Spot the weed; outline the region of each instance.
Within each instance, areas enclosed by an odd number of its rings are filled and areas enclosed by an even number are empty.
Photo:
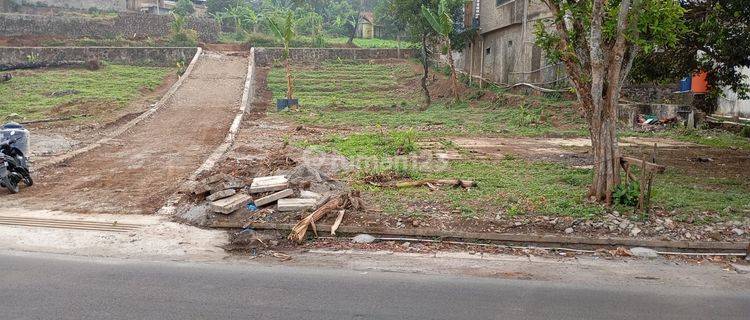
[[[640,193],[640,184],[637,182],[632,182],[630,183],[621,183],[618,185],[616,187],[613,194],[613,200],[617,203],[628,206],[635,206],[638,204]]]

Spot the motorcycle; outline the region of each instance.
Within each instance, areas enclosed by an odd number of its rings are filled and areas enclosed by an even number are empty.
[[[17,140],[9,139],[4,141],[0,142],[0,156],[2,156],[0,167],[0,187],[5,187],[12,193],[17,193],[20,191],[19,184],[22,180],[27,187],[33,186],[33,181],[28,168],[28,161],[22,151],[14,146]]]

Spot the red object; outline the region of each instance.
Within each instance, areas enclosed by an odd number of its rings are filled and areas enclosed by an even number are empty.
[[[708,72],[702,71],[692,76],[691,87],[691,91],[694,93],[704,94],[708,92],[707,73]]]

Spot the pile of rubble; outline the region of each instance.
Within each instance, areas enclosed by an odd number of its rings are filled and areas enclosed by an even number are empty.
[[[228,215],[241,210],[246,210],[251,212],[263,209],[272,209],[279,212],[296,212],[312,210],[326,202],[330,195],[336,193],[341,189],[341,185],[315,169],[302,165],[280,174],[269,176],[260,176],[249,179],[243,179],[222,173],[211,175],[193,184],[191,193],[198,197],[205,197],[210,211],[215,213]]]

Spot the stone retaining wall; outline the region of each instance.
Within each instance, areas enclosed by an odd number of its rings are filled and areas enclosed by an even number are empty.
[[[79,38],[83,37],[96,38],[114,38],[118,36],[130,37],[167,37],[170,32],[170,25],[174,18],[168,15],[158,15],[135,13],[122,13],[115,17],[92,18],[64,16],[51,16],[2,13],[0,17],[0,35],[9,37],[30,35],[39,36],[58,36],[70,38]],[[220,34],[220,25],[213,19],[208,18],[190,17],[186,28],[197,30],[201,41],[210,43],[217,42]]]
[[[198,48],[172,48],[140,47],[0,47],[0,70],[6,70],[24,66],[37,66],[74,64],[93,59],[121,64],[152,66],[174,66],[178,61],[190,62]]]
[[[411,58],[416,56],[416,51],[412,49],[401,49],[400,52],[396,49],[375,49],[345,48],[292,48],[290,51],[290,60],[296,63],[317,63],[327,60],[345,59],[358,60],[406,59]],[[255,62],[257,66],[267,66],[272,64],[274,60],[282,59],[283,48],[255,48]]]

